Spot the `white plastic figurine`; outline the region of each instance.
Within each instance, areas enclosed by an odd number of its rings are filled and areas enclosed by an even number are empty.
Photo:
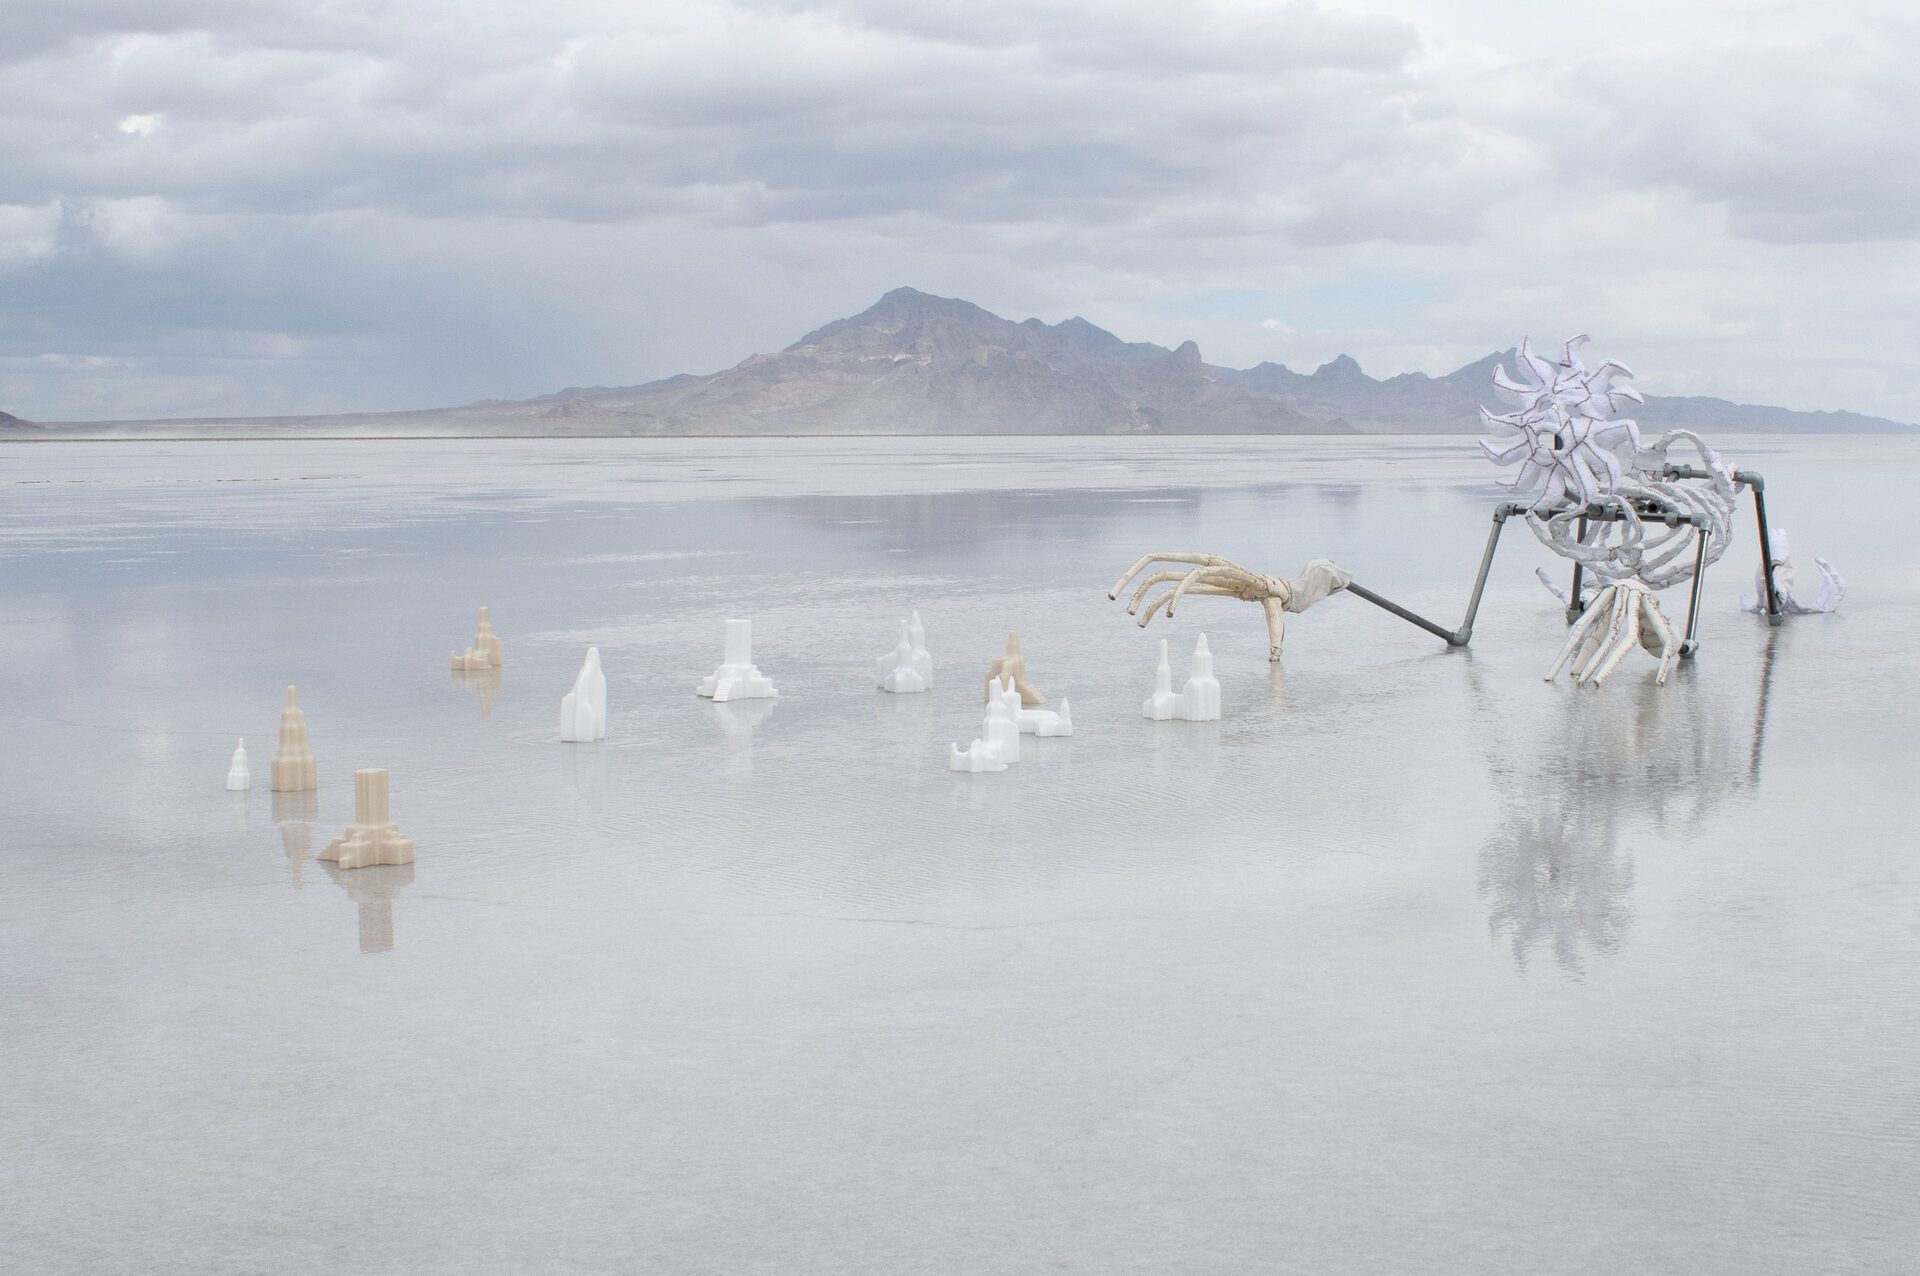
[[[724,662],[698,686],[697,694],[721,702],[733,700],[776,697],[778,693],[772,683],[752,663],[751,621],[746,619],[728,619],[726,623]]]
[[[230,791],[245,791],[250,789],[251,781],[244,739],[241,739],[232,758],[225,784],[226,789]]]
[[[983,740],[975,739],[966,751],[961,750],[957,744],[950,746],[950,771],[981,773],[1001,772],[1007,769],[1007,764],[999,759]]]
[[[1047,710],[1020,708],[1014,713],[1020,732],[1043,737],[1064,737],[1073,735],[1069,700],[1063,696],[1057,712]]]
[[[355,771],[356,818],[343,837],[335,840],[317,857],[322,860],[335,861],[342,870],[379,865],[411,864],[414,860],[414,843],[401,835],[389,817],[389,774],[384,768]]]
[[[289,686],[278,737],[278,748],[270,764],[270,789],[275,792],[301,792],[317,789],[316,763],[310,748],[310,737],[304,713],[297,703],[295,686]]]
[[[606,681],[602,672],[598,647],[590,647],[571,691],[563,698],[560,714],[560,737],[563,742],[591,742],[604,739],[606,732]]]
[[[917,610],[910,621],[900,621],[900,639],[894,651],[877,658],[879,686],[882,691],[905,694],[930,691],[932,684],[932,662],[925,643],[925,632]]]
[[[462,653],[453,653],[452,658],[452,669],[460,671],[478,671],[502,666],[503,648],[491,626],[487,607],[480,607],[478,625],[474,645]]]
[[[1143,716],[1156,721],[1172,720],[1211,721],[1221,718],[1221,687],[1213,673],[1212,659],[1205,635],[1200,634],[1194,651],[1190,676],[1180,692],[1173,692],[1167,641],[1162,638],[1154,692],[1143,704]]]
[[[1071,736],[1072,730],[1069,704],[1063,699],[1059,712],[1029,710],[1022,707],[1020,692],[1012,682],[996,679],[989,683],[988,712],[983,722],[982,735],[963,751],[957,744],[950,746],[949,770],[968,772],[996,772],[1020,761],[1022,732],[1043,736]]]

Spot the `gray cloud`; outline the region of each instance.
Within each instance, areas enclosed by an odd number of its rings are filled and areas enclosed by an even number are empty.
[[[1312,363],[1348,349],[1375,371],[1442,370],[1518,337],[1614,324],[1623,339],[1656,343],[1641,365],[1674,369],[1666,389],[1917,416],[1909,286],[1886,280],[1916,249],[1914,26],[1895,12],[1838,24],[1768,8],[1741,25],[1628,23],[1560,41],[1548,13],[1522,27],[1491,22],[1470,0],[1393,15],[1303,4],[1133,5],[1045,0],[955,5],[575,1],[561,6],[409,0],[324,5],[14,1],[0,58],[0,407],[38,417],[403,407],[709,369],[789,339],[901,282],[964,295],[1013,315],[1083,313],[1134,338],[1200,339],[1213,359]],[[1891,327],[1855,333],[1869,313]]]

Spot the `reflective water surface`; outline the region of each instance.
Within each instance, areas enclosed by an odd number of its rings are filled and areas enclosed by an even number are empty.
[[[1457,622],[1496,498],[1493,471],[1464,440],[824,440],[798,441],[18,445],[0,449],[0,1051],[0,1268],[22,1271],[1324,1272],[1913,1271],[1920,1237],[1920,909],[1911,832],[1920,568],[1900,521],[1920,452],[1904,440],[1724,440],[1731,459],[1767,474],[1774,520],[1848,576],[1844,611],[1771,629],[1736,608],[1755,561],[1750,521],[1707,583],[1702,653],[1660,688],[1638,654],[1598,694],[1540,680],[1565,634],[1558,603],[1532,576],[1553,560],[1517,526],[1502,547],[1471,650],[1457,651],[1347,595],[1292,620],[1284,663],[1269,666],[1257,607],[1199,598],[1143,634],[1104,591],[1139,553],[1201,548],[1280,575],[1324,554],[1407,606]],[[1073,699],[1074,738],[1028,741],[1005,775],[949,774],[945,749],[979,733],[981,674],[1016,628],[1037,686]],[[355,767],[386,767],[414,866],[343,871],[312,857],[351,822]],[[1220,723],[1154,723],[1139,716],[1163,632],[1179,669],[1204,629],[1225,691]],[[691,694],[739,614],[781,699],[716,706]],[[298,683],[321,773],[317,795],[268,793],[267,768],[286,684]],[[911,608],[925,618],[938,686],[928,697],[877,694],[870,670]],[[593,642],[609,679],[609,738],[558,744],[558,702]],[[502,671],[448,675],[484,603],[506,647]],[[254,755],[254,791],[221,788],[237,735]]]

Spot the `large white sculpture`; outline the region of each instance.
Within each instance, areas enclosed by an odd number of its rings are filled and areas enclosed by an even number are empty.
[[[1126,609],[1144,628],[1162,608],[1171,619],[1179,601],[1188,594],[1236,598],[1261,603],[1268,629],[1270,662],[1280,660],[1286,629],[1285,613],[1299,613],[1351,583],[1352,574],[1326,559],[1311,560],[1297,578],[1281,579],[1258,574],[1218,556],[1195,553],[1157,553],[1143,556],[1128,569],[1109,591],[1109,598],[1117,600],[1122,590],[1148,566],[1174,562],[1183,566],[1153,571],[1137,588]],[[1142,602],[1155,585],[1169,586],[1141,612]]]
[[[931,690],[933,673],[931,657],[926,647],[924,627],[917,611],[912,613],[911,621],[900,621],[899,640],[894,650],[877,658],[877,668],[880,690],[902,694],[919,693]]]
[[[1204,633],[1199,636],[1194,650],[1190,677],[1178,693],[1173,690],[1167,640],[1161,639],[1154,692],[1143,704],[1143,716],[1155,721],[1178,719],[1193,721],[1212,721],[1221,718],[1221,688],[1214,675],[1211,653]]]
[[[697,694],[719,702],[756,698],[770,698],[779,695],[774,686],[752,663],[752,640],[751,621],[746,619],[728,619],[726,623],[723,663],[698,686]]]
[[[606,733],[606,681],[601,669],[600,658],[597,647],[589,647],[581,669],[570,692],[563,697],[560,714],[560,737],[563,742],[591,742],[603,739]]]
[[[1494,388],[1517,406],[1514,411],[1498,415],[1481,409],[1483,421],[1493,438],[1481,446],[1496,464],[1519,467],[1508,488],[1536,536],[1557,554],[1578,563],[1602,583],[1634,578],[1657,590],[1691,576],[1696,525],[1642,520],[1645,508],[1702,517],[1706,564],[1717,561],[1730,543],[1737,485],[1730,467],[1693,432],[1679,429],[1646,440],[1633,420],[1613,416],[1624,404],[1644,402],[1636,389],[1612,384],[1633,374],[1611,359],[1589,373],[1577,351],[1590,339],[1583,334],[1566,341],[1558,364],[1535,354],[1528,339],[1520,344],[1517,376],[1496,365]],[[1682,479],[1667,475],[1671,449],[1683,444],[1692,449],[1707,477]],[[1579,526],[1591,511],[1609,515],[1589,520],[1584,535]]]

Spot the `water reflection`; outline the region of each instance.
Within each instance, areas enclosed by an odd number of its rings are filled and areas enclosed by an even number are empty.
[[[344,870],[331,861],[318,861],[331,879],[345,890],[358,907],[358,933],[359,949],[364,955],[390,951],[395,947],[392,903],[414,879],[414,864],[373,866]]]
[[[604,742],[570,742],[561,748],[561,764],[566,784],[587,810],[596,815],[604,812],[606,788],[606,771]]]
[[[503,670],[499,667],[492,667],[484,670],[467,671],[455,670],[451,672],[452,684],[467,688],[477,695],[482,718],[490,719],[494,700],[502,684]]]
[[[733,701],[709,702],[712,715],[725,737],[727,756],[727,772],[732,779],[750,779],[752,775],[752,741],[757,728],[773,713],[778,701],[774,697]]]
[[[305,865],[312,855],[312,825],[318,815],[318,793],[314,790],[293,792],[272,791],[272,817],[279,830],[292,881],[296,889],[302,888]]]
[[[1494,786],[1511,795],[1498,826],[1479,853],[1478,887],[1488,910],[1489,935],[1509,946],[1517,968],[1524,972],[1536,954],[1549,953],[1563,974],[1583,977],[1590,956],[1609,956],[1623,947],[1633,921],[1634,837],[1650,844],[1711,819],[1727,796],[1758,783],[1773,665],[1773,634],[1768,634],[1749,725],[1742,725],[1694,681],[1695,667],[1683,664],[1665,688],[1646,678],[1630,685],[1610,684],[1603,693],[1568,691],[1559,699],[1546,734],[1498,745],[1491,762]]]

